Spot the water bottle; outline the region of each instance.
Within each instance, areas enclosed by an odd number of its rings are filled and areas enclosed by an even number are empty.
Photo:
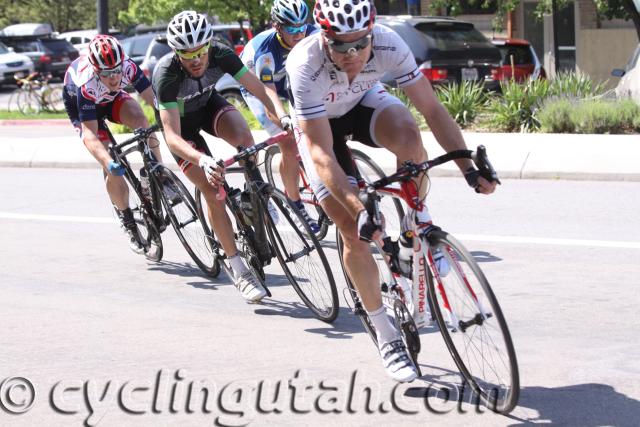
[[[140,173],[140,179],[141,189],[143,197],[147,200],[150,200],[151,198],[150,182],[146,168],[141,168]]]
[[[410,278],[412,274],[413,246],[413,232],[410,230],[403,230],[400,235],[398,241],[399,245],[398,257],[399,263],[399,267],[402,275],[406,277]]]

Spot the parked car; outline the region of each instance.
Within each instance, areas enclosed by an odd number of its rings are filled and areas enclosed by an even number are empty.
[[[522,82],[530,79],[546,78],[546,73],[531,44],[527,40],[519,39],[492,38],[492,43],[498,47],[502,56],[500,74],[501,79],[513,79],[518,82]],[[513,61],[513,70],[512,67],[512,59]]]
[[[248,41],[254,37],[251,28],[247,25],[245,25],[241,28],[239,23],[231,23],[229,24],[212,24],[215,36],[219,38],[227,40],[229,45],[233,48],[238,55],[240,54]],[[135,28],[136,35],[142,35],[147,33],[160,34],[166,34],[166,25],[159,25],[149,26],[141,24]]]
[[[79,56],[78,51],[66,40],[54,38],[51,28],[48,24],[17,24],[5,27],[0,35],[0,41],[6,45],[14,49],[15,52],[23,54],[29,57],[32,61],[36,72],[50,73],[55,77],[63,77],[66,70],[70,63]]]
[[[82,55],[88,53],[84,50],[88,47],[89,42],[99,33],[95,28],[90,30],[84,30],[72,31],[59,34],[57,38],[65,39],[71,43],[80,53]],[[124,38],[117,29],[109,30],[109,34],[121,39]]]
[[[44,37],[0,37],[0,41],[13,48],[15,52],[24,54],[30,58],[34,64],[35,70],[39,72],[50,73],[55,77],[62,78],[66,70],[73,60],[79,56],[79,52],[66,40]]]
[[[618,98],[629,97],[640,103],[640,45],[639,43],[631,56],[624,69],[614,69],[611,74],[613,77],[622,77],[615,89],[615,93]]]
[[[28,56],[16,53],[10,48],[0,42],[0,85],[5,84],[15,84],[14,74],[21,73],[27,75],[34,71],[34,64]]]
[[[489,90],[499,90],[499,77],[501,57],[499,49],[490,42],[483,34],[476,30],[473,24],[446,17],[377,16],[376,22],[389,27],[396,31],[408,45],[411,50],[422,73],[434,84],[458,83],[469,80],[480,82]],[[395,82],[385,81],[394,86]]]
[[[134,61],[139,66],[144,59],[149,46],[154,38],[158,35],[163,33],[156,32],[154,33],[148,33],[131,36],[120,41],[122,45],[126,55]]]

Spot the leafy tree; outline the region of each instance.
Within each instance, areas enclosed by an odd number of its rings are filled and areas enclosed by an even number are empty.
[[[604,17],[608,19],[618,18],[627,20],[632,18],[637,34],[639,41],[640,39],[640,13],[636,7],[633,0],[594,0],[600,17]]]
[[[141,23],[148,24],[155,24],[168,21],[176,14],[183,10],[194,10],[198,12],[206,13],[211,16],[218,16],[222,22],[232,22],[249,20],[256,29],[262,28],[268,22],[271,3],[258,0],[237,0],[233,2],[222,0],[130,0],[128,10],[120,12],[119,19],[126,24],[133,25]]]
[[[8,25],[27,22],[50,23],[55,31],[62,32],[77,29],[89,29],[96,28],[96,0],[91,0],[0,0],[0,28]],[[118,25],[117,12],[128,7],[129,0],[109,0],[109,21],[111,26]]]
[[[434,14],[442,14],[454,16],[461,13],[465,4],[475,6],[479,5],[485,9],[492,7],[496,10],[492,24],[494,31],[501,32],[504,28],[505,18],[508,13],[512,11],[517,7],[519,0],[432,0],[429,6],[429,13]]]

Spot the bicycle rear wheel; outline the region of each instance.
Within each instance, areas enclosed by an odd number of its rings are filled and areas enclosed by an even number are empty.
[[[380,245],[372,243],[370,246],[372,255],[378,269],[378,280],[382,293],[382,301],[388,315],[395,320],[396,326],[400,332],[404,342],[415,365],[419,369],[417,361],[421,347],[418,329],[411,315],[396,290],[400,288],[397,279],[397,275],[391,271],[387,256]],[[378,347],[377,334],[374,326],[370,319],[355,287],[348,274],[343,259],[343,240],[337,229],[336,243],[337,241],[338,254],[346,283],[346,291],[353,304],[352,309],[359,318],[376,347]]]
[[[302,178],[303,182],[299,182],[299,187],[301,198],[310,217],[318,223],[320,230],[315,234],[318,240],[322,240],[326,237],[331,221],[322,209],[310,187],[306,181],[305,183],[304,173]],[[264,163],[267,179],[272,187],[284,191],[284,187],[279,170],[282,158],[279,145],[271,145],[266,149],[264,157]]]
[[[220,270],[216,255],[212,247],[212,235],[205,220],[199,213],[194,200],[190,193],[176,175],[166,167],[158,165],[156,171],[152,174],[155,187],[160,191],[160,196],[170,221],[179,239],[187,252],[200,269],[210,277],[217,277]]]
[[[304,303],[321,321],[332,322],[337,317],[339,305],[336,285],[330,267],[323,250],[314,234],[310,230],[309,226],[298,211],[280,189],[271,188],[260,203],[266,203],[262,206],[263,218],[267,225],[268,236],[276,252],[277,257],[288,279]],[[270,201],[277,210],[279,219],[275,225],[266,205]]]
[[[519,394],[519,374],[515,352],[509,330],[498,302],[486,278],[477,263],[461,243],[444,231],[435,231],[428,236],[432,259],[435,251],[440,251],[449,266],[441,267],[443,275],[437,272],[428,279],[429,296],[431,300],[436,320],[448,349],[465,380],[482,399],[489,408],[499,413],[508,413],[517,405]],[[433,263],[429,262],[431,268],[433,273]]]
[[[146,258],[151,261],[158,262],[163,258],[163,245],[160,232],[155,224],[153,216],[147,211],[152,207],[148,203],[146,207],[142,202],[142,197],[136,188],[136,184],[131,177],[127,173],[126,178],[129,183],[129,207],[131,208],[144,248],[144,253]],[[120,217],[114,205],[114,210],[116,210],[116,218]]]
[[[60,86],[51,87],[51,88],[46,96],[46,109],[53,112],[61,112],[65,110],[63,98],[63,88]]]

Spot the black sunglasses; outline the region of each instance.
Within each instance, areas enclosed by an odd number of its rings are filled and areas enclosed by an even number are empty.
[[[354,54],[359,51],[364,49],[370,45],[373,36],[369,33],[360,39],[352,42],[344,42],[336,40],[331,39],[327,39],[328,44],[331,50],[341,54]]]

